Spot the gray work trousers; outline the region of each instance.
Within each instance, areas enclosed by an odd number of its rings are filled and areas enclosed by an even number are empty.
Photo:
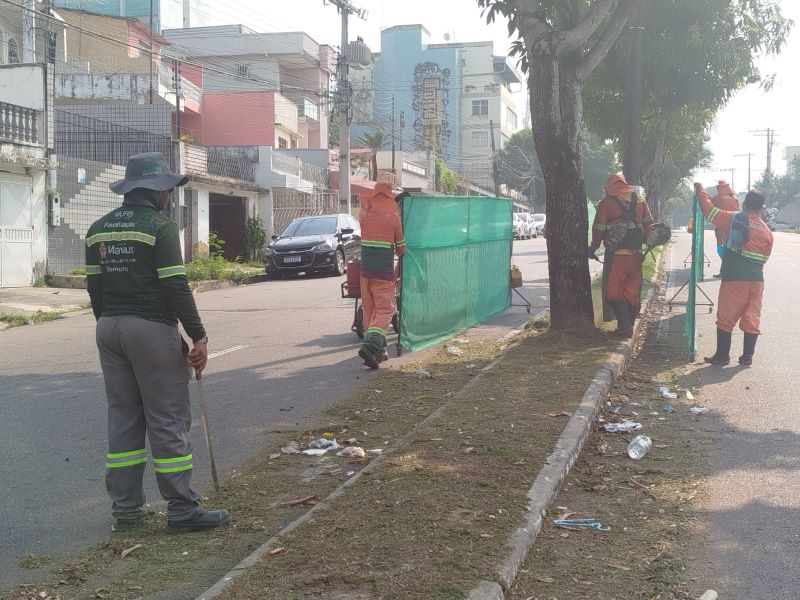
[[[135,316],[100,317],[97,324],[96,337],[108,403],[108,444],[106,486],[112,502],[112,514],[117,517],[140,511],[144,504],[143,476],[146,463],[145,434],[149,442],[160,493],[168,503],[168,519],[183,520],[192,518],[200,509],[198,498],[190,486],[192,474],[192,450],[189,434],[191,423],[191,407],[188,387],[190,372],[177,327],[151,321]]]

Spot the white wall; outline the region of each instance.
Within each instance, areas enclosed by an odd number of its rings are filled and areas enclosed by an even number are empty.
[[[194,232],[194,239],[196,244],[203,244],[208,249],[210,212],[209,209],[209,189],[195,189],[195,194],[197,198],[197,208],[196,217],[194,221],[196,228]]]
[[[43,67],[39,65],[6,65],[0,67],[0,101],[40,111],[44,110],[45,103],[44,84],[44,74]]]

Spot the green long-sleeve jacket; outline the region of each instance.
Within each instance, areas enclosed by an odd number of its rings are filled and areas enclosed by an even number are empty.
[[[86,237],[86,271],[90,298],[96,318],[123,315],[134,315],[152,321],[175,325],[180,321],[192,341],[202,340],[206,336],[187,278],[180,247],[180,238],[176,223],[159,213],[150,199],[134,191],[126,196],[122,206],[112,211],[97,221],[90,227]]]

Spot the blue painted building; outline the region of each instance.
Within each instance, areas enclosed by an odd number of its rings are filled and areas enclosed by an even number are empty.
[[[420,25],[402,25],[383,30],[381,37],[381,52],[373,54],[373,65],[361,72],[351,71],[353,84],[353,118],[350,137],[354,142],[364,134],[380,131],[391,141],[392,129],[392,107],[394,98],[394,127],[397,147],[407,151],[430,150],[448,161],[460,156],[461,144],[459,126],[461,115],[460,97],[461,67],[458,48],[453,45],[431,45],[429,32]]]
[[[373,54],[373,65],[361,71],[351,70],[352,112],[351,141],[358,147],[358,138],[367,133],[382,132],[389,147],[394,133],[396,147],[408,151],[428,151],[440,157],[466,181],[486,189],[493,189],[491,137],[498,149],[523,125],[514,101],[512,86],[521,84],[522,79],[505,56],[494,56],[492,42],[432,43],[430,33],[421,25],[401,25],[382,30],[381,52]]]

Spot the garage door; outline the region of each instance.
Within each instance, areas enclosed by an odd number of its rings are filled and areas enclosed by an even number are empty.
[[[0,176],[0,286],[17,286],[30,285],[32,281],[33,263],[32,185],[30,179]]]

